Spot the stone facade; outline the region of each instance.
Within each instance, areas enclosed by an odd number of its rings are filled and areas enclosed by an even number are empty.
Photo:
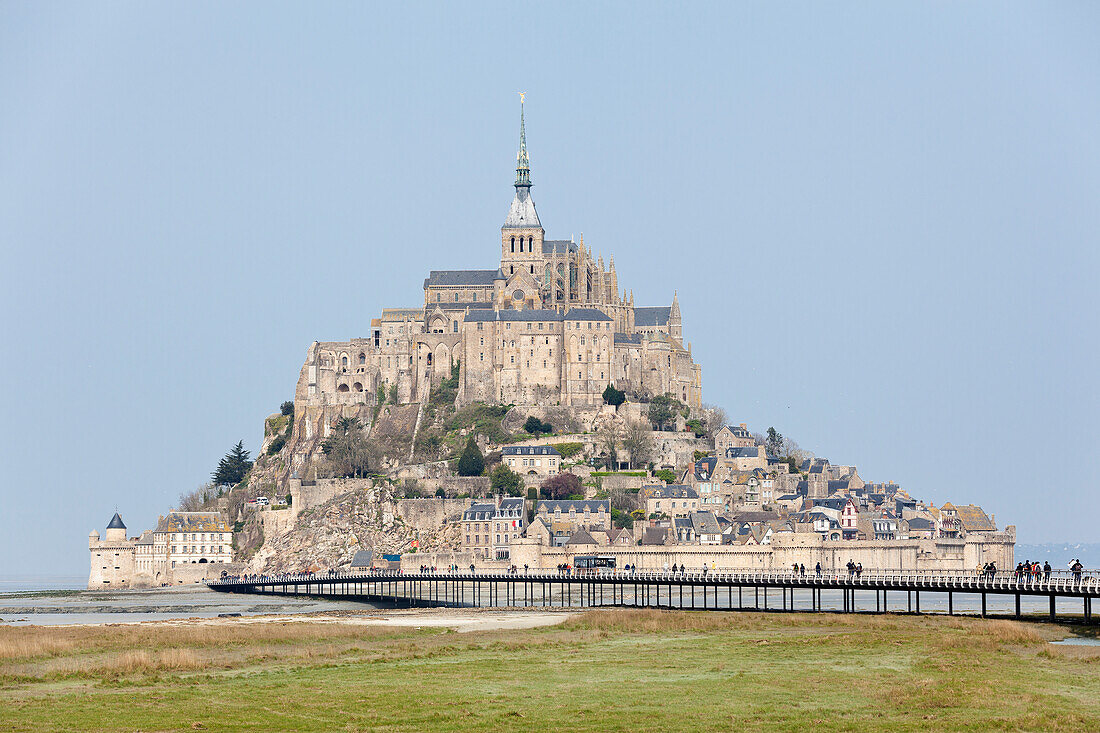
[[[156,529],[143,532],[139,537],[127,538],[125,526],[118,512],[113,516],[102,539],[96,530],[89,535],[90,562],[89,589],[138,588],[195,582],[202,579],[216,577],[222,571],[232,567],[232,530],[221,515],[215,512],[172,512],[166,517],[161,517]]]
[[[454,365],[459,365],[458,404],[480,401],[526,405],[600,405],[604,388],[611,383],[630,394],[651,396],[669,393],[694,408],[701,405],[701,371],[683,340],[683,325],[677,297],[666,307],[635,307],[633,293],[620,291],[613,257],[606,264],[580,240],[547,240],[531,196],[530,171],[522,122],[514,199],[501,231],[499,265],[494,269],[449,271],[432,270],[424,281],[421,307],[386,309],[371,322],[368,337],[339,342],[313,342],[301,371],[295,395],[294,445],[298,463],[326,436],[333,422],[341,417],[358,417],[368,424],[381,395],[389,403],[425,402],[431,387],[450,377]]]

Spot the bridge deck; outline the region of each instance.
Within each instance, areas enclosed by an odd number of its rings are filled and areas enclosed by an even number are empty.
[[[1076,576],[1060,570],[1047,577],[1017,578],[1012,572],[989,575],[962,572],[944,573],[900,571],[849,573],[737,572],[633,572],[600,569],[567,573],[546,572],[508,573],[476,572],[426,572],[422,573],[374,572],[310,575],[248,576],[208,582],[212,589],[224,592],[272,594],[380,602],[411,606],[482,607],[542,606],[549,607],[636,607],[787,610],[826,610],[822,595],[825,591],[842,594],[837,608],[828,610],[857,611],[856,591],[874,593],[876,613],[890,610],[888,593],[896,594],[905,593],[907,611],[921,613],[921,593],[946,595],[948,613],[954,613],[955,594],[973,594],[981,597],[981,616],[987,615],[987,595],[1015,597],[1014,616],[1021,617],[1021,599],[1040,597],[1049,599],[1049,616],[1056,618],[1057,600],[1079,599],[1085,622],[1092,621],[1092,600],[1100,596],[1100,575],[1091,572]],[[781,591],[780,607],[768,606],[770,589]],[[744,590],[752,589],[752,606],[745,606]],[[796,608],[795,591],[801,591],[802,609]]]

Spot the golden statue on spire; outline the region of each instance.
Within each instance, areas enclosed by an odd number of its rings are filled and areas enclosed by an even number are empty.
[[[522,105],[525,101],[525,93],[523,92],[519,92],[519,94],[521,101],[521,103]]]

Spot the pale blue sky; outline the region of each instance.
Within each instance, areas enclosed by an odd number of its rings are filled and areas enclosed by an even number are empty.
[[[821,456],[858,466],[865,480],[896,480],[917,497],[981,504],[1028,541],[1096,541],[1096,492],[1100,158],[1100,9],[1093,3],[622,4],[366,5],[31,3],[0,3],[0,204],[5,410],[0,435],[4,467],[0,544],[5,572],[87,573],[86,537],[118,508],[134,534],[206,478],[219,456],[241,437],[255,451],[265,417],[290,396],[310,341],[363,336],[382,306],[417,305],[428,268],[485,268],[497,263],[499,229],[511,199],[520,89],[526,92],[535,201],[550,237],[580,236],[615,263],[639,305],[664,305],[678,288],[687,337],[704,369],[704,396],[756,431],[775,426]]]

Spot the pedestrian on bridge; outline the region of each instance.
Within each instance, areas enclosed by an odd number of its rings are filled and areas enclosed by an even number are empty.
[[[1052,568],[1048,561],[1045,561],[1043,568],[1044,580],[1049,581],[1052,572]]]

